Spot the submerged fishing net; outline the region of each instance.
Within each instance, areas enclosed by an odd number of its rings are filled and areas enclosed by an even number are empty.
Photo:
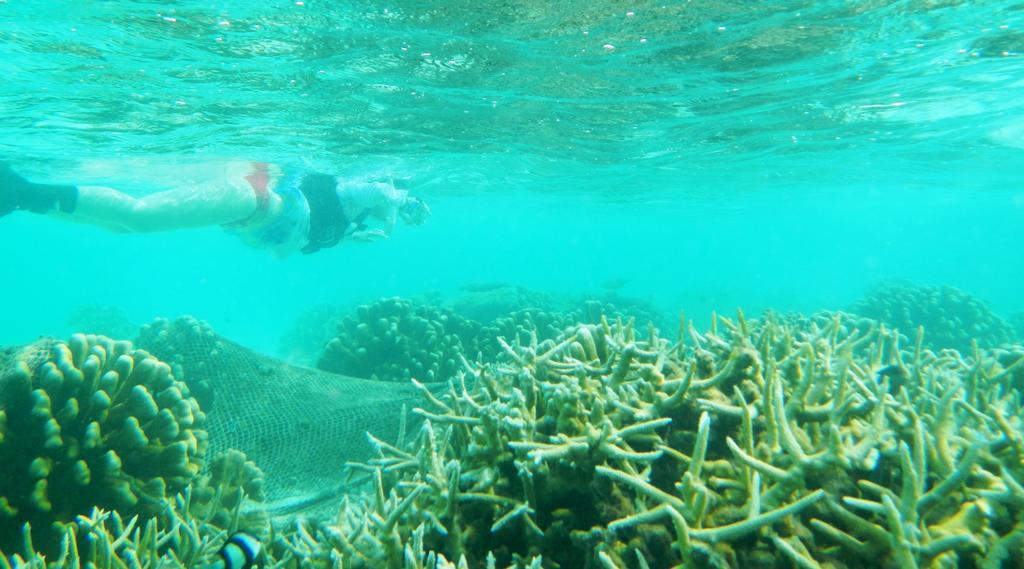
[[[219,336],[206,324],[188,316],[174,320],[159,319],[143,328],[135,345],[171,365],[175,378],[185,381],[207,416],[206,428],[209,434],[209,457],[230,449],[240,449],[266,473],[265,495],[272,508],[282,504],[293,510],[301,509],[301,503],[337,495],[344,478],[344,464],[369,458],[372,450],[367,432],[385,441],[396,440],[404,411],[419,405],[421,395],[411,384],[379,382],[290,365],[252,351]],[[34,370],[56,346],[55,341],[44,339],[23,347],[0,348],[0,379],[19,361],[24,361]],[[329,501],[320,501],[318,512],[330,512]],[[0,396],[6,389],[0,381]]]
[[[329,491],[341,484],[344,463],[367,458],[372,450],[365,434],[369,431],[383,440],[392,440],[397,436],[403,409],[417,406],[420,395],[411,384],[382,383],[293,366],[251,351],[216,334],[209,325],[189,316],[173,320],[159,319],[142,329],[136,344],[171,365],[177,377],[186,381],[207,414],[211,455],[230,448],[241,450],[266,473],[265,493],[269,501],[308,497]]]

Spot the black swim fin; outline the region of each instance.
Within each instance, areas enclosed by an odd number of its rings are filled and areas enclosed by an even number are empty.
[[[4,163],[0,163],[0,218],[16,210],[18,204],[17,193],[17,188],[25,180],[12,171],[8,165]]]
[[[46,213],[57,208],[66,213],[72,213],[77,205],[79,191],[76,186],[43,184],[32,183],[12,170],[7,164],[0,163],[0,218],[16,210],[24,210],[36,213]]]

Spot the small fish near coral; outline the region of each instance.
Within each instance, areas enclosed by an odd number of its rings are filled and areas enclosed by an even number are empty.
[[[239,532],[230,536],[218,552],[216,560],[203,566],[203,569],[252,569],[261,550],[261,543],[256,537],[244,532]]]

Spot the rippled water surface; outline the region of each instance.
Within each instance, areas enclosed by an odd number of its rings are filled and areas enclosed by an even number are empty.
[[[594,291],[609,279],[621,279],[628,294],[656,299],[667,311],[774,307],[798,310],[842,307],[874,282],[891,277],[954,284],[986,298],[1002,312],[1024,309],[1018,286],[1024,271],[1024,4],[1018,1],[712,2],[391,2],[32,2],[0,0],[0,152],[6,160],[38,178],[118,182],[143,192],[158,187],[182,165],[228,156],[276,161],[345,174],[388,173],[434,204],[435,216],[424,228],[402,228],[390,242],[281,261],[247,250],[216,230],[145,236],[117,236],[20,214],[0,221],[4,322],[0,344],[63,331],[67,312],[86,303],[121,306],[136,320],[190,312],[255,345],[270,346],[296,310],[319,303],[456,288],[469,283],[499,280],[545,290]]]

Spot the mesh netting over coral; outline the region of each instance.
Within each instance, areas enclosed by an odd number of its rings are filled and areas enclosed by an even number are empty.
[[[211,453],[215,453],[231,448],[241,450],[266,473],[266,495],[269,501],[314,494],[335,487],[341,482],[344,463],[368,456],[371,451],[366,432],[388,441],[397,435],[403,409],[417,406],[420,396],[412,385],[377,382],[294,366],[254,352],[217,335],[208,324],[189,317],[172,320],[159,319],[143,328],[136,344],[172,366],[177,377],[185,380],[207,414]]]

